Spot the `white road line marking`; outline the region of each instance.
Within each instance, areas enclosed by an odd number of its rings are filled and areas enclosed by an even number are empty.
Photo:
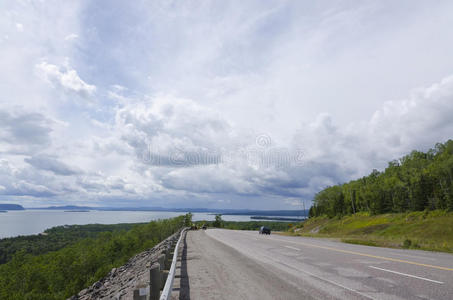
[[[284,247],[294,250],[301,251],[301,249],[290,246],[284,246]]]
[[[289,265],[278,259],[274,256],[270,256],[264,253],[261,253],[261,256],[271,261],[273,261],[288,268],[307,275],[317,279],[331,284],[332,285],[342,288],[356,294],[360,295],[365,298],[372,300],[376,300],[376,299],[364,293],[348,287],[334,281],[325,278],[325,276],[322,277],[308,271]],[[220,241],[220,237],[211,236],[219,241]],[[289,241],[291,243],[299,244],[301,243],[297,243]],[[243,253],[242,251],[236,248],[236,250],[238,250]],[[277,240],[277,241],[280,239],[274,239],[274,241]],[[280,270],[283,270],[287,272],[287,271],[283,269]],[[289,246],[284,246],[287,247],[291,247]]]
[[[326,282],[344,289],[360,295],[368,299],[375,300],[375,299],[370,296],[356,290],[352,288],[350,288],[334,281],[324,278],[326,277],[321,277],[310,272],[305,270],[295,268],[277,259],[271,258],[273,257],[268,257],[268,258],[289,268],[308,275],[318,279],[319,280]]]
[[[301,246],[305,246],[323,249],[343,253],[357,255],[361,256],[374,258],[388,261],[392,261],[425,267],[443,270],[449,271],[453,271],[453,268],[433,265],[420,263],[411,261],[376,255],[354,251],[331,247],[318,245],[310,243],[300,242],[291,241],[287,239],[283,239],[272,237],[271,239],[278,241],[281,241],[294,244]],[[382,249],[388,249],[387,247]]]
[[[368,266],[371,268],[375,269],[392,273],[404,276],[410,277],[427,281],[440,284],[444,284],[444,282],[442,282],[417,276],[404,273],[399,272],[386,269],[376,267],[372,266]]]

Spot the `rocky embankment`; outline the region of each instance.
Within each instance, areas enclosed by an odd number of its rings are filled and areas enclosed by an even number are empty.
[[[126,300],[133,299],[133,293],[134,289],[145,288],[149,288],[149,270],[152,263],[157,261],[159,254],[170,244],[175,242],[179,237],[180,232],[179,231],[154,247],[136,255],[132,258],[124,265],[120,267],[112,269],[107,276],[96,282],[91,286],[81,291],[76,295],[68,299],[71,300],[90,300],[107,299]]]

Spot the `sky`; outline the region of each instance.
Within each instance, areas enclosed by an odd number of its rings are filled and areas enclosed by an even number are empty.
[[[453,1],[252,1],[109,1],[5,0],[0,2],[0,202],[21,204],[27,207],[57,205],[194,207],[209,208],[300,209],[302,204],[309,207],[315,194],[327,186],[338,184],[369,174],[373,169],[384,170],[388,162],[415,150],[424,151],[453,137]]]

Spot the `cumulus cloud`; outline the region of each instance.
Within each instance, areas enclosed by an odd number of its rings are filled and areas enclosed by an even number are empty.
[[[221,198],[232,199],[230,204],[240,206],[246,203],[256,203],[254,199],[260,198],[264,201],[277,201],[274,199],[301,199],[310,200],[316,192],[327,186],[340,183],[366,174],[374,168],[383,168],[389,160],[396,158],[415,148],[424,149],[448,138],[452,128],[448,118],[453,108],[452,79],[448,77],[437,84],[414,91],[406,100],[387,102],[368,121],[351,123],[345,126],[337,125],[333,116],[323,113],[311,122],[306,123],[293,133],[292,143],[282,144],[272,137],[261,134],[255,135],[222,117],[218,111],[198,104],[193,100],[164,96],[135,100],[117,108],[114,124],[108,130],[110,138],[95,143],[103,155],[95,159],[102,161],[110,153],[116,153],[116,159],[128,161],[127,178],[120,175],[112,177],[106,175],[86,176],[76,182],[88,195],[100,197],[137,197],[145,195],[163,198],[172,203],[177,194],[183,200],[190,195],[208,201]],[[49,169],[54,162],[47,161],[44,166]],[[39,164],[26,160],[36,168]]]
[[[55,87],[62,88],[67,91],[74,92],[78,94],[83,97],[92,96],[96,90],[96,87],[85,82],[80,78],[76,70],[72,69],[65,68],[61,68],[56,65],[50,64],[46,62],[42,62],[38,64],[37,63],[36,68],[42,76],[45,79],[52,83]]]
[[[350,174],[354,176],[362,176],[374,168],[383,168],[389,160],[398,158],[414,149],[425,150],[437,143],[452,138],[453,126],[451,119],[453,112],[453,78],[449,76],[430,86],[418,88],[411,93],[407,99],[396,101],[388,101],[370,117],[369,121],[359,122],[352,122],[344,126],[335,125],[331,116],[322,114],[313,122],[301,128],[294,138],[294,143],[305,149],[306,158],[318,162],[324,161],[335,164],[345,170],[350,170]],[[341,176],[338,178],[349,178],[352,176]]]
[[[422,147],[431,141],[441,141],[450,136],[453,131],[453,124],[450,119],[453,114],[453,76],[449,76],[434,84],[426,88],[421,88],[414,91],[407,100],[386,102],[381,109],[375,112],[369,123],[369,133],[373,140],[373,143],[379,143],[388,147],[401,151],[410,148],[418,148]]]
[[[453,77],[447,77],[436,84],[415,90],[406,100],[387,102],[365,122],[352,122],[346,126],[337,125],[330,114],[321,114],[311,122],[305,124],[295,131],[291,144],[283,144],[264,134],[255,135],[223,118],[219,112],[201,105],[192,100],[166,96],[152,97],[146,100],[135,100],[116,109],[114,124],[102,128],[107,138],[91,138],[87,145],[92,144],[91,148],[84,145],[79,151],[87,166],[87,157],[92,156],[91,166],[84,172],[70,166],[55,155],[39,154],[23,159],[33,169],[11,172],[5,182],[17,179],[15,184],[4,185],[3,194],[17,195],[21,193],[38,197],[57,197],[65,193],[115,201],[123,197],[132,201],[146,197],[159,197],[172,204],[176,198],[198,197],[198,201],[212,201],[219,204],[215,199],[229,199],[231,205],[240,206],[244,203],[255,203],[259,197],[264,201],[288,201],[287,205],[293,205],[287,199],[311,199],[315,193],[326,186],[336,184],[364,175],[374,168],[383,168],[389,160],[396,158],[415,148],[424,150],[438,142],[449,138],[453,128],[449,118],[453,112]],[[126,167],[114,171],[106,167],[116,162],[127,162]],[[36,143],[49,141],[49,131],[37,130],[44,133],[47,138],[36,139]],[[20,117],[4,113],[2,120],[16,120]],[[47,182],[35,179],[47,172]],[[26,118],[44,123],[45,117]],[[69,177],[72,183],[68,186],[63,179]],[[11,132],[5,142],[13,142]],[[25,140],[19,133],[16,141]],[[148,161],[144,153],[150,155]]]
[[[173,3],[166,1],[138,2],[133,5],[117,2],[106,7],[92,1],[62,2],[51,0],[28,5],[15,1],[6,1],[0,12],[0,89],[0,145],[1,149],[0,194],[37,203],[83,201],[106,205],[217,206],[275,208],[292,207],[302,200],[310,201],[315,193],[324,187],[361,176],[414,149],[425,150],[436,143],[452,137],[453,78],[444,76],[453,70],[451,55],[453,51],[451,5],[448,1],[432,3],[413,1],[409,3],[383,3],[348,2],[309,4],[305,2],[249,1],[240,4],[227,2]],[[81,98],[90,100],[88,105],[79,105]]]
[[[223,147],[231,146],[231,144],[237,142],[233,140],[231,127],[227,121],[222,118],[220,113],[202,106],[191,100],[171,97],[156,97],[143,102],[127,105],[118,110],[116,114],[116,127],[121,134],[121,138],[131,147],[135,150],[137,155],[142,157],[143,161],[147,161],[151,164],[164,165],[183,163],[196,164],[208,164],[211,159],[215,161],[217,156],[216,152]]]

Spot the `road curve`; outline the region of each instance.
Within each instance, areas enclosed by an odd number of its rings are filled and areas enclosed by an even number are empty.
[[[371,247],[341,243],[324,239],[307,238],[276,235],[264,236],[252,231],[239,231],[214,229],[203,231],[190,231],[187,235],[186,242],[187,252],[184,258],[187,270],[187,293],[180,295],[179,299],[453,299],[453,255],[443,253]]]

